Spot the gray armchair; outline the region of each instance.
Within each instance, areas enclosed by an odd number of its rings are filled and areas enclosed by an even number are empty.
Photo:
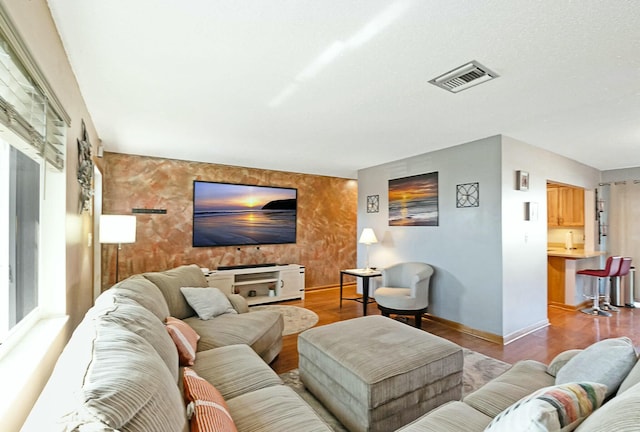
[[[382,315],[387,317],[391,314],[404,315],[413,315],[415,319],[415,326],[421,329],[421,317],[426,312],[429,302],[429,287],[430,279],[434,271],[430,265],[417,262],[409,262],[397,264],[382,270],[382,286],[375,290],[374,296]]]

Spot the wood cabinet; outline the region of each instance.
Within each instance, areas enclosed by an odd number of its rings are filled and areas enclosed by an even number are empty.
[[[547,187],[547,196],[548,226],[557,226],[559,218],[558,210],[559,194],[559,188],[555,187]]]
[[[554,306],[563,306],[565,303],[565,258],[557,257],[548,257],[548,304]]]
[[[566,186],[548,185],[547,189],[548,223],[549,226],[565,227],[580,227],[584,226],[584,189]]]

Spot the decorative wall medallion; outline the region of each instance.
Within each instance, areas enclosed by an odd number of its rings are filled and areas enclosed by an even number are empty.
[[[92,149],[88,137],[84,120],[81,121],[81,136],[77,139],[78,151],[78,158],[77,179],[81,187],[80,201],[81,211],[90,210],[91,195],[93,194],[92,185],[94,166],[92,159]]]
[[[379,211],[379,195],[369,195],[371,196],[367,196],[367,213],[378,213]]]
[[[479,207],[479,182],[469,183],[457,185],[456,190],[456,207],[460,208],[471,207]]]

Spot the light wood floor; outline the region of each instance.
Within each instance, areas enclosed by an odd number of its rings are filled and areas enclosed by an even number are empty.
[[[636,347],[640,346],[640,309],[621,308],[620,313],[614,313],[612,317],[594,317],[578,312],[566,311],[555,308],[549,308],[548,316],[551,325],[504,346],[461,333],[438,323],[424,319],[422,325],[423,330],[450,340],[464,347],[510,363],[525,359],[534,359],[548,364],[559,353],[567,349],[583,348],[597,341],[611,337],[628,336]],[[362,316],[362,304],[354,301],[343,301],[343,308],[339,308],[339,289],[308,290],[305,299],[279,303],[304,307],[317,313],[319,317],[318,326]],[[298,367],[297,334],[283,337],[283,349],[271,366],[279,374]],[[368,315],[380,314],[376,304],[368,304]],[[355,297],[355,288],[345,288],[345,297]]]

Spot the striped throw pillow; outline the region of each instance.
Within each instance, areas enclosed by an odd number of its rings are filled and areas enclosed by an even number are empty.
[[[504,431],[509,432],[517,431],[521,432],[546,431],[568,432],[574,430],[585,419],[602,404],[608,386],[602,384],[590,382],[582,382],[580,383],[570,383],[543,388],[520,400],[496,416],[492,422],[488,425],[485,431],[496,432]]]
[[[188,417],[190,418],[190,432],[237,432],[237,430],[224,399],[218,390],[211,384],[199,376],[190,368],[184,367],[184,385],[185,397],[189,403],[187,410]]]
[[[166,317],[166,328],[177,348],[181,367],[182,366],[190,366],[194,364],[196,353],[197,343],[200,337],[188,324],[183,321],[173,317]]]

